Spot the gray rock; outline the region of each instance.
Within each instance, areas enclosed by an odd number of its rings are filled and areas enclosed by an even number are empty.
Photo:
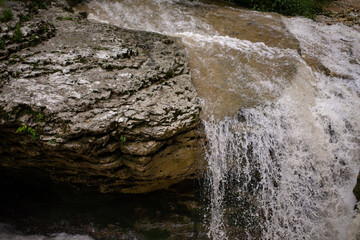
[[[105,192],[117,191],[124,192],[146,192],[167,187],[182,180],[194,177],[201,154],[200,146],[202,137],[198,130],[200,108],[197,99],[197,95],[191,82],[186,56],[181,40],[154,33],[142,32],[122,29],[109,25],[89,21],[54,6],[46,10],[40,10],[40,14],[21,26],[21,32],[25,38],[20,42],[6,44],[0,68],[0,74],[6,77],[6,81],[2,80],[0,98],[0,136],[2,140],[0,146],[0,166],[9,170],[26,169],[37,169],[57,182],[67,182],[73,185],[84,185]],[[47,31],[38,32],[39,26],[47,26]],[[40,38],[31,45],[30,40]]]

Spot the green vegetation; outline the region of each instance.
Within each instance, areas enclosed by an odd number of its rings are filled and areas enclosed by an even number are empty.
[[[21,22],[26,22],[30,20],[31,20],[31,16],[27,14],[28,15],[19,14],[18,16]]]
[[[44,120],[45,115],[44,114],[43,112],[39,112],[36,116],[36,122],[43,122]]]
[[[125,143],[127,140],[125,136],[121,135],[120,137],[120,141],[121,143]]]
[[[13,14],[11,10],[12,9],[6,9],[2,11],[1,20],[1,22],[8,22],[12,20],[13,18]]]
[[[168,230],[164,230],[156,228],[152,229],[150,229],[144,232],[144,235],[147,240],[165,240],[169,238],[170,236],[170,232]]]
[[[48,26],[42,26],[40,32],[40,34],[45,34],[46,33],[50,30]]]
[[[38,0],[29,1],[31,2],[31,3],[29,7],[31,7],[29,8],[35,10],[38,9],[47,9],[48,7],[46,1]]]
[[[5,49],[5,40],[1,39],[0,42],[0,49]]]
[[[13,41],[19,43],[23,40],[23,35],[21,31],[21,24],[18,23],[15,28],[15,31],[13,37]]]
[[[35,129],[26,125],[25,123],[24,125],[20,126],[16,131],[16,133],[23,133],[28,134],[30,135],[32,140],[38,140],[39,138],[37,133]]]
[[[72,21],[75,20],[71,17],[65,17],[59,16],[55,19],[62,21],[66,20],[70,21]]]
[[[228,0],[238,4],[245,7],[253,8],[254,10],[274,12],[277,12],[282,14],[291,16],[300,15],[308,17],[313,17],[317,13],[321,11],[323,6],[331,2],[333,0]]]
[[[4,6],[5,0],[0,0],[0,6]]]

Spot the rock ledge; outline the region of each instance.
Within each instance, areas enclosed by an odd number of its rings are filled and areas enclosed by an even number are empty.
[[[153,33],[126,30],[113,26],[86,20],[59,7],[52,6],[47,10],[39,10],[39,14],[21,25],[23,39],[14,43],[7,42],[4,48],[0,68],[1,79],[0,108],[0,139],[0,167],[11,170],[30,169],[38,171],[56,182],[67,182],[74,186],[87,186],[103,192],[115,191],[137,193],[160,189],[194,176],[201,153],[199,143],[200,135],[197,129],[199,122],[199,106],[196,93],[192,84],[185,54],[181,40]],[[40,31],[39,41],[31,43],[39,34],[35,31],[40,26],[48,26]],[[16,3],[18,11],[22,14],[22,3]],[[18,16],[16,11],[13,25],[17,26]],[[1,33],[3,37],[12,29],[8,29]]]

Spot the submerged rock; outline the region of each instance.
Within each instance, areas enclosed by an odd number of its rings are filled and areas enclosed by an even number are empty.
[[[0,148],[0,167],[10,170],[33,169],[51,177],[56,182],[65,182],[75,186],[86,186],[97,189],[102,192],[111,192],[115,191],[137,193],[151,191],[167,187],[182,180],[194,177],[201,154],[198,127],[199,106],[196,93],[192,84],[185,54],[181,40],[154,33],[126,30],[113,26],[85,20],[81,17],[53,6],[46,10],[42,10],[30,20],[20,24],[23,37],[30,34],[29,39],[40,38],[35,44],[27,44],[27,38],[18,42],[10,49],[11,43],[7,44],[0,65],[0,73],[2,77],[0,97],[0,109],[1,113],[0,132],[1,141]],[[35,30],[40,23],[48,27],[46,32],[52,32],[45,38]]]

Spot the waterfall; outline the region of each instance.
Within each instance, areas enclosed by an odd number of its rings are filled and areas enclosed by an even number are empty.
[[[188,53],[193,81],[203,104],[202,118],[207,138],[206,155],[208,163],[208,193],[211,199],[209,209],[211,216],[208,237],[215,240],[228,239],[356,239],[360,236],[360,218],[354,209],[356,200],[352,192],[360,166],[360,66],[360,34],[358,29],[339,24],[329,26],[302,18],[285,18],[274,14],[260,13],[223,6],[206,4],[198,1],[154,0],[138,1],[106,1],[94,0],[78,8],[79,11],[88,11],[90,18],[128,28],[158,32],[182,38]],[[239,28],[244,21],[250,29],[245,31]],[[277,34],[282,38],[276,39]]]

